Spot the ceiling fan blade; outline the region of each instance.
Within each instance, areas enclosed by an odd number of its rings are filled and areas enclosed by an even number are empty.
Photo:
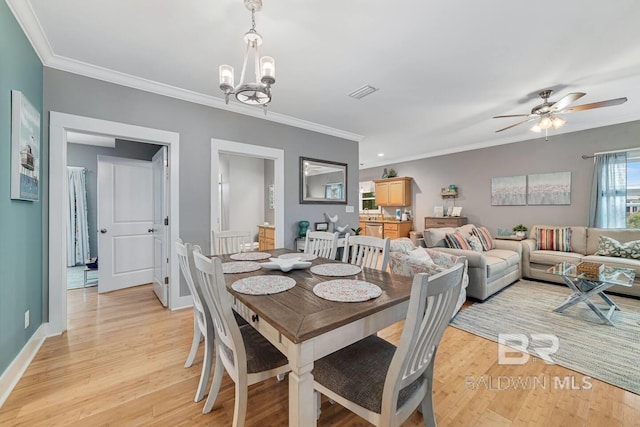
[[[580,92],[576,92],[574,93],[570,93],[565,96],[553,104],[549,107],[549,111],[552,112],[561,110],[567,107],[572,103],[582,97],[586,95],[586,93]]]
[[[620,98],[603,101],[587,104],[580,105],[568,108],[561,112],[563,113],[580,111],[610,106],[618,105],[624,103],[629,99],[625,97]]]
[[[537,116],[536,116],[520,122],[519,122],[499,130],[495,131],[496,133],[499,132],[510,129],[517,126],[537,119]]]
[[[537,118],[537,115],[527,114],[516,114],[514,115],[500,115],[492,117],[494,118],[505,118],[522,117],[531,117],[536,116]]]

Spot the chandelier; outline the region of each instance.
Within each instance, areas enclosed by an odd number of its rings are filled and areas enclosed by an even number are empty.
[[[225,93],[225,100],[228,105],[230,95],[234,94],[237,100],[245,104],[252,105],[262,105],[266,115],[267,111],[267,105],[271,100],[271,87],[275,82],[275,62],[273,58],[268,56],[259,57],[258,47],[262,44],[262,36],[255,30],[255,12],[261,10],[262,6],[262,0],[244,0],[245,7],[251,12],[252,18],[252,27],[244,35],[244,40],[246,44],[240,82],[236,87],[234,84],[234,70],[232,66],[228,65],[220,65],[219,70],[219,77],[220,89]],[[244,82],[250,55],[253,59],[255,76],[255,81],[246,83]]]

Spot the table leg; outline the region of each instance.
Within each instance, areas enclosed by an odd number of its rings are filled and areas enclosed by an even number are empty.
[[[300,344],[291,344],[288,357],[291,370],[289,374],[289,427],[315,427],[317,410],[314,396],[313,377],[311,372],[313,368],[313,342],[307,342]]]
[[[585,292],[579,287],[568,276],[562,276],[564,282],[574,293],[559,307],[554,310],[554,312],[562,312],[568,308],[582,301],[607,325],[614,326],[610,319],[614,310],[619,309],[615,303],[602,292],[612,285],[604,283],[599,284],[588,281],[592,286],[592,288]],[[589,298],[597,293],[605,302],[609,307],[605,314],[602,310],[589,300]]]

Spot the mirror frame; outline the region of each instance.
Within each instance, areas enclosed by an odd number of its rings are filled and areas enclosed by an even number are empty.
[[[300,204],[347,204],[347,195],[348,191],[347,180],[348,165],[345,163],[323,160],[305,157],[300,157],[300,169],[299,192],[299,200]],[[304,191],[306,184],[306,176],[304,173],[304,161],[309,161],[339,168],[342,168],[344,175],[344,182],[343,199],[311,199],[305,198]]]

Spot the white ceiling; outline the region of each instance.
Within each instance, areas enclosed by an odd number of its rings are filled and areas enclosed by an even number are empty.
[[[580,130],[640,119],[640,3],[636,0],[540,0],[533,2],[506,0],[375,1],[355,0],[265,0],[263,10],[256,15],[257,29],[264,37],[261,54],[275,57],[277,78],[267,118],[360,141],[361,168],[536,138],[526,124],[497,134],[493,131],[515,123],[518,119],[491,119],[493,115],[527,113],[539,103],[538,90],[556,88],[552,101],[577,90],[588,93],[576,105],[626,96],[629,100],[626,104],[565,115],[568,124],[549,135]],[[232,100],[226,108],[218,86],[218,65],[229,62],[239,75],[242,62],[244,32],[250,28],[250,14],[239,0],[7,0],[46,65],[263,118],[261,109],[249,109]],[[381,90],[361,100],[350,99],[346,94],[367,83]]]

